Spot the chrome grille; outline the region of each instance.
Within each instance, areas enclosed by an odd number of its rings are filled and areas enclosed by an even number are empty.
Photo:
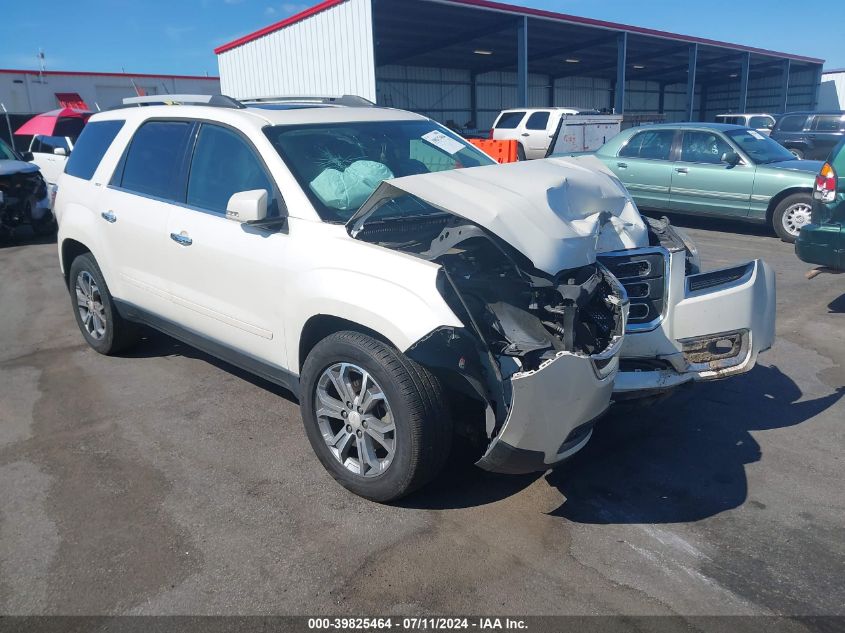
[[[657,324],[662,317],[666,300],[666,275],[667,253],[662,249],[649,248],[638,251],[628,251],[617,253],[609,253],[598,256],[598,260],[611,271],[625,288],[629,298],[630,306],[628,322],[628,329],[633,331],[647,329]]]

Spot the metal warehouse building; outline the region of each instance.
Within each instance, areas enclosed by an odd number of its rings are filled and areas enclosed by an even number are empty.
[[[357,94],[387,106],[417,111],[441,121],[487,130],[500,109],[517,106],[569,106],[616,111],[628,119],[707,120],[721,112],[740,111],[782,112],[816,107],[823,60],[483,0],[327,0],[306,11],[217,48],[222,91],[238,98],[286,95]]]

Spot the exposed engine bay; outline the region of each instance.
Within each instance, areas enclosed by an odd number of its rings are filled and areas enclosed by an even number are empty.
[[[563,352],[588,356],[600,353],[623,335],[627,298],[623,288],[601,264],[597,263],[562,271],[553,276],[535,269],[529,260],[507,244],[475,225],[445,213],[433,213],[422,217],[373,220],[356,237],[362,240],[410,253],[440,264],[443,270],[441,292],[453,310],[476,335],[491,358],[501,380],[517,373],[535,370],[544,362]]]

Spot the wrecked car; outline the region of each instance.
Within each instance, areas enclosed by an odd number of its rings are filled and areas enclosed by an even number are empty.
[[[572,456],[589,441],[594,424],[617,397],[662,393],[686,381],[717,378],[748,370],[773,339],[773,275],[760,260],[721,271],[700,273],[693,244],[667,224],[646,222],[616,177],[592,163],[556,159],[501,165],[434,121],[412,113],[374,107],[356,98],[264,101],[246,105],[225,97],[169,95],[165,106],[148,96],[126,100],[133,106],[94,115],[83,132],[58,185],[59,252],[74,314],[85,341],[102,354],[116,354],[139,341],[137,323],[145,323],[290,390],[300,403],[306,434],[321,463],[338,482],[359,495],[379,501],[393,501],[430,481],[444,464],[456,433],[468,439],[480,467],[505,474],[545,470]]]

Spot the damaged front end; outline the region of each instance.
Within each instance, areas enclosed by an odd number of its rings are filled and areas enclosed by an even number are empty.
[[[469,432],[483,442],[483,454],[477,464],[488,471],[521,473],[547,469],[581,449],[589,439],[594,421],[609,407],[625,329],[628,303],[624,288],[603,265],[595,261],[551,274],[537,269],[525,255],[475,224],[425,205],[428,212],[399,218],[375,218],[356,230],[356,238],[423,258],[441,265],[438,283],[440,294],[465,327],[440,327],[405,351],[407,355],[436,372],[448,389],[477,404],[479,414]],[[418,199],[393,199],[396,204],[424,205]]]

